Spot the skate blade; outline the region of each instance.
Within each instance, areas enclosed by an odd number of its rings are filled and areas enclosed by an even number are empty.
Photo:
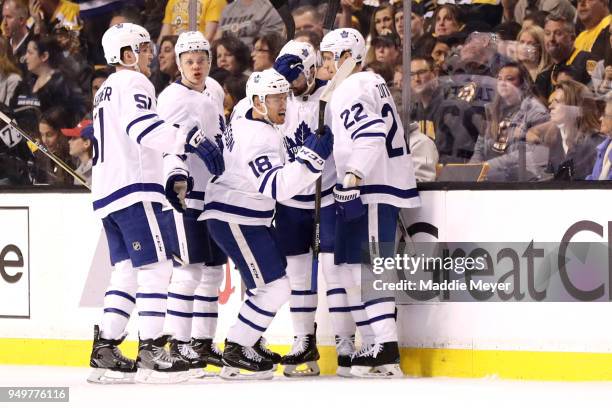
[[[190,369],[189,372],[189,378],[191,379],[195,379],[202,378],[206,377],[206,373],[205,369],[201,368],[196,368],[194,369]]]
[[[87,382],[91,383],[102,384],[133,384],[135,381],[135,373],[114,371],[114,370],[102,368],[94,368],[87,379]]]
[[[311,361],[298,365],[285,365],[283,373],[286,377],[294,378],[295,377],[307,377],[316,376],[320,375],[320,369],[316,361]]]
[[[189,371],[171,372],[160,372],[155,370],[139,368],[136,374],[135,379],[136,383],[153,384],[172,384],[179,383],[187,381],[190,377]]]
[[[246,370],[241,371],[239,368],[224,366],[219,375],[222,378],[226,380],[271,380],[274,375],[274,370],[269,370],[258,372],[254,372]]]
[[[361,378],[400,378],[404,377],[404,375],[400,368],[399,364],[388,364],[374,367],[362,366],[352,366],[350,372],[353,376]]]
[[[346,367],[338,366],[336,371],[336,375],[340,377],[347,378],[352,378],[353,376],[351,373],[351,367]]]

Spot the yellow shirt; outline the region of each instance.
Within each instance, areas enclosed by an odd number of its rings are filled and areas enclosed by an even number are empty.
[[[67,0],[61,0],[57,7],[51,19],[51,21],[56,19],[61,22],[61,25],[64,26],[69,27],[74,30],[80,30],[78,18],[80,12],[80,8],[78,4],[71,2]]]
[[[580,33],[575,40],[574,47],[579,51],[585,51],[590,52],[597,38],[604,29],[609,26],[612,20],[612,15],[608,15],[607,17],[603,18],[601,22],[596,26],[589,30],[585,30]]]
[[[169,0],[166,7],[163,23],[171,26],[173,35],[178,35],[183,32],[188,30],[189,26],[188,0]],[[204,33],[207,22],[219,22],[221,13],[227,3],[225,0],[201,0],[197,2],[198,30]]]

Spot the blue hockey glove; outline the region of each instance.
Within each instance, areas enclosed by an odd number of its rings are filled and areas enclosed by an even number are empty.
[[[289,54],[286,54],[279,57],[274,63],[273,68],[279,73],[284,76],[287,81],[291,83],[304,71],[304,66],[302,60],[297,56]]]
[[[186,196],[193,188],[193,178],[180,173],[178,174],[173,174],[167,179],[165,189],[165,196],[174,209],[179,212],[183,213],[187,208],[185,200]]]
[[[337,213],[346,221],[352,221],[359,218],[365,214],[366,209],[360,198],[360,191],[358,187],[343,188],[343,187],[336,186],[333,191],[334,198],[337,204]]]
[[[187,135],[187,142],[185,146],[185,151],[188,153],[195,153],[205,164],[210,173],[214,175],[220,175],[224,172],[225,168],[222,152],[216,144],[205,138],[203,131],[196,128],[195,126]]]
[[[296,158],[299,162],[307,165],[310,170],[314,172],[322,172],[325,161],[331,154],[333,147],[333,135],[329,127],[324,126],[323,133],[319,136],[313,133],[310,134],[306,139]]]

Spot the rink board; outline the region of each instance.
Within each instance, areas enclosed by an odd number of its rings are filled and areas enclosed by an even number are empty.
[[[0,230],[0,251],[10,244],[19,247],[23,263],[11,252],[4,260],[15,262],[4,269],[8,276],[22,275],[17,283],[8,283],[0,273],[0,364],[87,365],[93,327],[100,317],[100,305],[110,270],[100,232],[100,223],[92,215],[89,196],[85,194],[1,194],[0,199],[0,220],[11,220],[10,227],[2,223]],[[609,303],[460,303],[412,304],[399,307],[399,325],[403,359],[402,365],[406,373],[415,376],[498,377],[553,380],[612,380],[612,327],[609,323],[612,307]],[[574,238],[607,243],[612,217],[610,209],[612,190],[550,190],[546,191],[429,191],[422,193],[424,207],[406,212],[409,225],[428,224],[437,230],[438,240],[492,242],[547,241],[558,242],[569,227],[579,221],[587,220],[603,226],[603,238],[584,232]],[[240,305],[242,290],[239,277],[234,268],[227,268],[229,282],[224,282],[219,313],[219,342],[233,322]],[[330,374],[336,369],[333,341],[324,295],[320,300],[318,339],[321,347],[323,373]],[[291,340],[291,323],[285,306],[265,335],[278,351],[287,351]],[[128,326],[130,342],[126,345],[128,352],[135,350],[135,326],[133,320]],[[27,208],[28,217],[14,215],[12,208]]]

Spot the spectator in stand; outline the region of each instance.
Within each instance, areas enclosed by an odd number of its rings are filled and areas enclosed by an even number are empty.
[[[612,180],[612,94],[608,94],[606,97],[606,104],[604,113],[602,117],[600,131],[602,135],[606,136],[604,141],[599,145],[597,147],[597,157],[591,174],[586,178],[589,180]]]
[[[525,19],[526,19],[532,14],[544,13],[548,14],[552,14],[564,17],[566,21],[574,22],[576,10],[569,0],[518,0],[518,1],[514,9],[514,20],[520,24],[523,24]],[[538,25],[543,27],[544,23]]]
[[[110,75],[112,73],[106,68],[101,68],[96,70],[95,70],[92,76],[91,83],[91,97],[93,102],[95,95],[102,85]]]
[[[92,162],[93,152],[93,140],[94,132],[91,120],[82,120],[75,128],[61,129],[62,134],[69,139],[69,153],[77,166],[75,172],[84,178],[88,186],[91,186],[92,172],[93,160]],[[75,178],[74,185],[82,185]]]
[[[189,0],[169,0],[166,5],[162,28],[160,33],[159,38],[169,35],[179,35],[183,32],[188,31],[189,17]],[[198,25],[197,30],[203,33],[206,38],[210,41],[214,39],[218,27],[221,14],[227,3],[225,0],[198,0],[197,9],[197,17]]]
[[[175,45],[179,37],[175,35],[169,35],[161,38],[159,52],[158,56],[159,70],[163,75],[163,85],[162,89],[169,84],[175,81],[180,77],[180,73],[176,63],[175,49]]]
[[[372,47],[374,50],[374,60],[381,63],[386,64],[392,69],[392,67],[401,62],[401,58],[402,54],[400,38],[397,34],[389,33],[389,34],[376,37],[372,39]]]
[[[425,11],[423,3],[412,2],[411,23],[411,41],[412,55],[424,55],[427,49],[431,47],[435,41],[431,34],[425,31],[425,21],[424,17]],[[404,27],[403,2],[396,2],[393,7],[394,11],[394,24],[396,33],[398,34],[403,43]]]
[[[448,43],[441,38],[437,38],[432,48],[430,55],[435,64],[436,72],[437,70],[438,75],[442,75],[445,71],[445,64],[446,60],[450,53],[451,49]]]
[[[311,6],[304,6],[296,8],[292,13],[292,16],[294,21],[296,34],[299,31],[312,31],[318,34],[322,39],[323,35],[323,16],[321,16],[315,7]]]
[[[521,30],[517,37],[517,59],[528,71],[532,80],[535,81],[538,75],[543,71],[549,67],[551,63],[549,54],[545,50],[545,37],[544,30],[538,26],[531,26]]]
[[[433,32],[434,37],[449,36],[459,32],[463,30],[465,26],[463,22],[460,9],[456,6],[452,4],[444,4],[436,9],[433,18],[434,29]]]
[[[69,147],[67,138],[61,132],[62,124],[66,115],[61,107],[55,106],[43,113],[38,126],[40,136],[42,144],[52,153],[74,169],[72,161],[69,154]],[[59,186],[69,186],[73,184],[73,180],[72,176],[56,164],[39,150],[35,150],[34,154],[36,169],[36,173],[34,177],[37,184],[49,184]]]
[[[320,44],[322,38],[317,32],[313,31],[304,30],[300,30],[295,32],[294,40],[302,42],[306,42],[310,44],[318,51]]]
[[[87,52],[81,45],[79,36],[79,32],[74,30],[70,27],[57,26],[54,30],[53,34],[61,48],[64,55],[64,61],[63,66],[66,76],[80,86],[83,93],[91,92],[89,86],[93,69],[87,58]]]
[[[544,29],[546,18],[550,13],[545,12],[537,10],[529,13],[524,19],[522,23],[522,28],[524,29],[531,26],[538,26],[543,29]],[[572,21],[571,19],[567,21]]]
[[[64,74],[62,69],[63,59],[62,51],[56,39],[51,36],[42,37],[36,34],[28,44],[26,59],[28,75],[15,91],[12,103],[13,108],[32,106],[39,108],[42,113],[61,103],[65,110],[64,121],[60,127],[67,127],[74,126],[86,113],[87,105],[80,89],[73,81]]]
[[[592,88],[599,96],[605,96],[612,91],[612,33],[611,33],[608,40],[610,45],[607,49],[603,59],[598,62],[592,75]]]
[[[27,45],[31,37],[31,33],[27,26],[27,22],[29,15],[27,0],[6,0],[2,7],[2,31],[4,36],[8,39],[11,46],[13,58],[22,72],[26,72],[25,56]]]
[[[271,68],[282,47],[285,43],[285,40],[276,33],[270,33],[256,38],[254,47],[251,55],[253,71],[262,71],[265,69]]]
[[[223,84],[223,88],[225,92],[224,104],[224,108],[226,119],[229,121],[231,113],[236,105],[241,100],[246,97],[246,83],[249,78],[244,75],[230,75]]]
[[[395,33],[394,9],[392,5],[387,3],[383,3],[373,13],[371,18],[370,25],[369,38],[371,39],[378,36],[385,35],[389,33]]]
[[[493,102],[486,107],[487,121],[485,132],[479,136],[475,146],[474,154],[469,162],[473,163],[488,162],[490,168],[488,174],[488,181],[519,181],[519,146],[523,141],[528,130],[535,126],[548,121],[550,117],[547,109],[534,95],[532,82],[528,72],[523,65],[511,62],[502,66],[497,76],[497,94]],[[535,180],[540,179],[546,168],[548,157],[548,150],[540,145],[526,146],[526,162],[527,180],[520,181]]]
[[[282,19],[277,11],[272,5],[269,0],[236,0],[226,6],[222,13],[220,24],[216,34],[215,38],[219,38],[230,35],[240,39],[246,45],[249,50],[253,48],[255,37],[274,32],[278,34],[282,37],[286,37],[286,29]]]
[[[20,70],[9,56],[9,52],[8,50],[10,46],[7,39],[0,37],[0,103],[9,106],[15,91],[22,79]]]
[[[592,59],[595,62],[603,59],[606,51],[609,47],[609,37],[610,33],[609,26],[612,21],[612,15],[610,15],[608,1],[606,0],[579,0],[577,10],[578,20],[584,26],[584,30],[576,37],[574,45],[575,49],[591,53]],[[591,73],[594,68],[594,65],[589,67]]]
[[[546,52],[550,55],[552,66],[539,74],[536,79],[535,83],[538,94],[547,100],[556,85],[555,78],[561,66],[569,66],[574,73],[573,77],[578,81],[584,84],[590,83],[590,77],[587,70],[587,63],[591,58],[590,54],[584,51],[576,50],[574,46],[575,35],[574,24],[560,16],[553,15],[549,15],[546,20],[545,27],[545,46]]]
[[[599,112],[593,95],[586,86],[575,81],[560,81],[556,86],[550,100],[551,120],[556,126],[556,131],[548,134],[543,143],[550,148],[549,166],[548,170],[555,175],[555,179],[570,180],[582,180],[591,174],[597,157],[597,147],[605,140],[605,136],[600,133]]]
[[[212,47],[212,51],[213,67],[216,67],[225,69],[234,75],[245,74],[250,65],[250,60],[249,49],[244,43],[234,36],[226,36],[213,42]]]
[[[74,30],[79,30],[83,27],[79,15],[80,9],[78,4],[65,0],[31,0],[29,5],[30,7],[30,14],[34,22],[34,34],[43,34],[52,33],[56,26],[69,27]]]
[[[431,139],[436,140],[436,131],[440,126],[443,119],[440,109],[445,98],[443,90],[438,81],[438,77],[433,59],[426,57],[415,56],[411,61],[410,70],[410,82],[413,99],[413,104],[411,108],[411,120],[418,123],[420,132],[430,137]]]

